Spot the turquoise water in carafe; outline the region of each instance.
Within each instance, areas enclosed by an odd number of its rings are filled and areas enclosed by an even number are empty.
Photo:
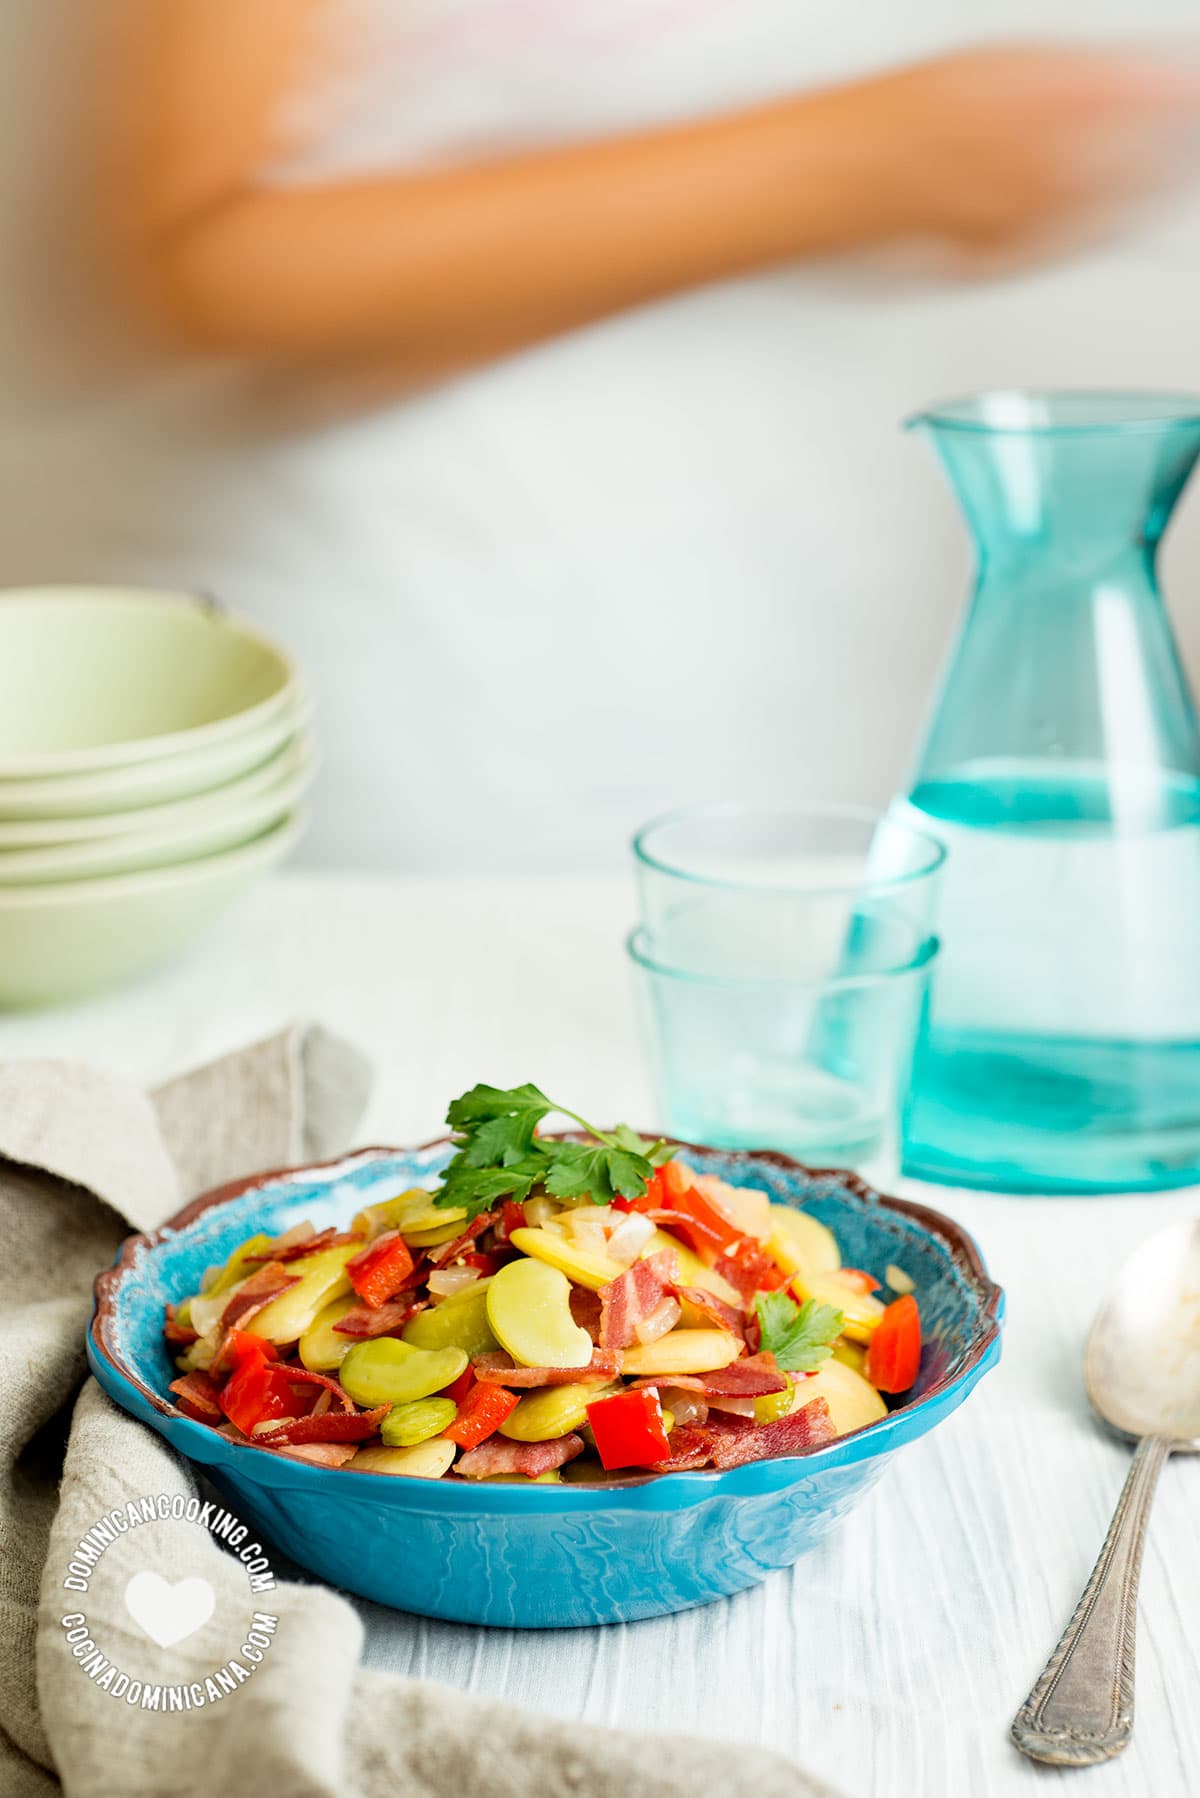
[[[1157,543],[1200,450],[1200,402],[1157,396],[994,395],[925,418],[975,534],[980,574],[908,796],[895,807],[902,819],[939,837],[948,850],[939,923],[943,952],[905,1119],[904,1168],[925,1178],[1010,1191],[1073,1192],[1156,1189],[1200,1181],[1200,749],[1195,714],[1154,575]]]
[[[1181,779],[1122,793],[1103,769],[1078,768],[1067,779],[1055,765],[979,763],[918,787],[901,811],[907,821],[941,835],[954,873],[943,900],[942,935],[956,947],[951,979],[938,988],[908,1122],[907,1157],[930,1176],[1019,1190],[1033,1178],[1039,1190],[1135,1189],[1177,1184],[1196,1169],[1200,1072],[1200,959],[1176,952],[1180,917],[1200,923],[1200,781]]]

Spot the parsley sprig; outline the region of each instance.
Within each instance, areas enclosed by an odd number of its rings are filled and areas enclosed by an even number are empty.
[[[813,1372],[832,1354],[832,1344],[842,1329],[843,1313],[831,1306],[811,1299],[799,1306],[783,1291],[759,1293],[754,1301],[761,1332],[761,1349],[773,1353],[780,1370],[786,1372]]]
[[[664,1141],[646,1142],[624,1124],[606,1133],[527,1083],[509,1090],[479,1084],[450,1103],[446,1116],[458,1149],[432,1202],[440,1208],[464,1208],[472,1218],[504,1198],[523,1199],[537,1186],[561,1200],[588,1199],[601,1206],[618,1196],[642,1197],[655,1168],[675,1153]],[[548,1141],[537,1134],[539,1124],[554,1113],[576,1122],[593,1140],[583,1143]]]

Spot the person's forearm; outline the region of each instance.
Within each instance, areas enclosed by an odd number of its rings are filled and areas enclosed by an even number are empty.
[[[192,341],[223,350],[272,354],[385,354],[418,376],[509,351],[674,291],[792,259],[842,250],[884,231],[886,165],[857,90],[843,90],[691,126],[468,168],[300,188],[238,187],[176,217],[159,218],[140,251],[141,274],[156,307]]]

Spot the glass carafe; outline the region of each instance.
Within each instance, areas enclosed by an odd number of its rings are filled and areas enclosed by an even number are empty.
[[[977,582],[901,813],[948,848],[940,925],[944,949],[906,1123],[905,1170],[926,1178],[1010,1191],[1077,1192],[1167,1188],[1200,1180],[1200,735],[1155,573],[1158,544],[1200,450],[1200,398],[1167,395],[995,393],[930,411],[911,422],[931,437],[966,514],[977,553]]]

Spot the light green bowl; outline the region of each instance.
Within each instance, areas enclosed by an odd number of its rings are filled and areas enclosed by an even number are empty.
[[[121,984],[169,960],[200,934],[234,899],[281,860],[303,834],[303,814],[293,814],[251,844],[179,866],[123,876],[58,884],[0,888],[0,1009],[32,1008],[82,998]]]
[[[0,781],[0,822],[25,822],[95,818],[210,793],[251,772],[263,768],[306,723],[312,708],[303,694],[251,730],[227,740],[221,739],[197,750],[115,768],[61,776]]]
[[[13,850],[0,850],[0,888],[72,881],[133,872],[189,862],[253,841],[294,811],[312,781],[312,757],[308,757],[288,776],[247,797],[228,799],[230,787],[200,802],[185,802],[182,806],[153,808],[158,814],[147,827],[96,840]]]
[[[283,650],[204,600],[192,596],[128,589],[66,587],[0,592],[0,781],[89,773],[147,763],[228,743],[254,733],[294,702],[299,688],[296,670]]]
[[[0,821],[0,861],[12,852],[100,842],[121,837],[206,823],[230,810],[293,781],[300,773],[311,773],[314,763],[313,739],[301,728],[270,759],[248,772],[208,792],[173,802],[93,815],[24,819]]]

